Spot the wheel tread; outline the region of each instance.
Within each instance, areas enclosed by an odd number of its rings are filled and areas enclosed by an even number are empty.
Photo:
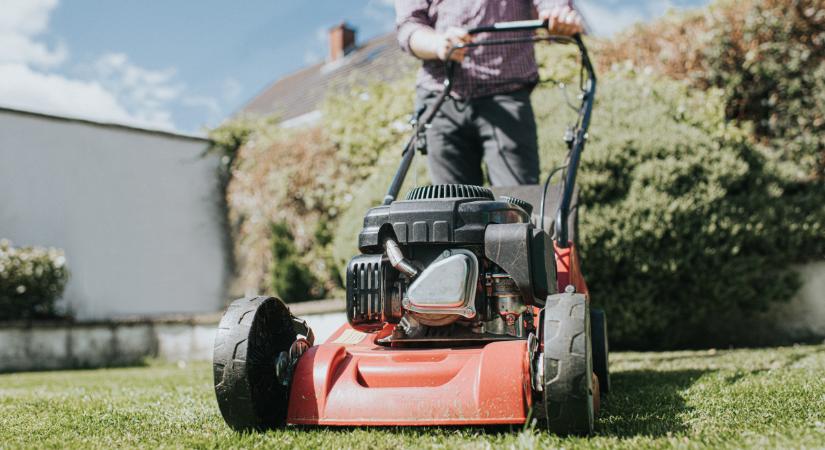
[[[235,430],[263,430],[281,426],[285,423],[288,392],[274,381],[274,355],[289,348],[296,335],[295,329],[289,309],[279,298],[261,296],[239,299],[229,305],[218,327],[215,340],[213,356],[214,385],[219,408],[227,424]],[[266,377],[272,365],[272,378]]]
[[[581,294],[569,294],[565,293],[549,296],[543,314],[543,362],[545,370],[545,377],[543,389],[543,399],[537,407],[538,419],[545,419],[543,423],[550,431],[559,434],[591,434],[593,426],[592,403],[592,364],[590,360],[589,325],[589,308],[586,297]]]

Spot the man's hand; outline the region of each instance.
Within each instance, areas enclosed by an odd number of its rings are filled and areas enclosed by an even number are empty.
[[[454,27],[450,27],[446,32],[439,35],[440,41],[438,46],[437,55],[440,60],[447,61],[448,55],[452,61],[460,62],[464,59],[467,48],[461,48],[454,51],[450,56],[450,51],[459,44],[472,42],[472,38],[465,29]]]
[[[583,32],[583,22],[582,18],[577,11],[567,6],[557,6],[551,10],[541,11],[539,18],[548,22],[548,30],[550,34],[569,36]]]
[[[472,41],[472,36],[468,34],[467,30],[455,27],[451,27],[443,33],[438,33],[431,29],[422,29],[413,33],[410,38],[410,48],[417,57],[427,60],[439,59],[445,62],[448,57],[454,61],[461,62],[465,56],[466,52],[466,48],[461,48],[454,51],[450,54],[451,50],[457,45],[461,43],[468,43]]]

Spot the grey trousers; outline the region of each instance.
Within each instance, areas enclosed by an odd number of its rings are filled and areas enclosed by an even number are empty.
[[[537,131],[530,96],[531,89],[527,88],[511,93],[494,95],[465,101],[447,98],[426,133],[429,171],[433,184],[461,184],[484,185],[482,161],[486,163],[489,182],[495,186],[508,186],[538,183],[539,165]],[[436,93],[420,90],[417,94],[417,105],[430,107],[435,99]]]

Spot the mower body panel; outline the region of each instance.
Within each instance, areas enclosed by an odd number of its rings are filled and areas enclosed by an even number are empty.
[[[580,268],[578,251],[574,243],[570,242],[567,247],[561,247],[556,243],[554,243],[554,254],[556,265],[557,287],[557,292],[565,292],[567,286],[573,286],[576,292],[588,295],[589,302],[589,292],[583,275]]]
[[[288,405],[287,423],[296,425],[389,426],[524,424],[532,402],[526,340],[516,340],[496,342],[476,347],[423,348],[392,348],[376,344],[377,333],[362,333],[344,324],[326,343],[311,348],[300,358],[294,372]]]

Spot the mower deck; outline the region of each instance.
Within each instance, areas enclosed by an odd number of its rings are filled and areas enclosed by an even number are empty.
[[[287,423],[298,425],[333,425],[348,426],[371,425],[464,425],[523,424],[526,420],[531,398],[526,340],[515,340],[489,343],[475,347],[431,348],[391,348],[375,344],[377,334],[362,333],[344,324],[326,343],[311,348],[300,359],[295,369],[288,405]]]

